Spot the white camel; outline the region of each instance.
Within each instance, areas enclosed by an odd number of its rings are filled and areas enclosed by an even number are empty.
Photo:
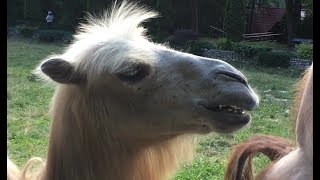
[[[52,100],[50,113],[52,121],[46,162],[36,175],[24,175],[28,168],[24,168],[18,175],[22,179],[61,180],[65,179],[90,180],[110,179],[115,180],[156,180],[169,178],[179,165],[186,160],[190,159],[192,152],[192,140],[193,134],[206,134],[211,132],[226,133],[231,133],[247,125],[250,120],[250,115],[246,112],[255,109],[258,105],[258,97],[250,87],[244,75],[229,64],[220,60],[201,57],[176,51],[162,45],[149,42],[141,23],[156,16],[158,14],[132,3],[124,2],[115,5],[101,17],[97,18],[89,17],[88,22],[80,26],[71,45],[61,54],[50,56],[42,62],[36,71],[43,78],[56,83],[56,90]]]

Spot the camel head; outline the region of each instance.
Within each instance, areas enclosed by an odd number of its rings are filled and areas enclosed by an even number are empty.
[[[58,83],[58,89],[67,89],[77,94],[77,98],[87,99],[87,106],[94,107],[95,118],[86,120],[91,121],[98,121],[112,126],[112,134],[118,137],[125,137],[150,138],[172,136],[184,134],[204,134],[212,132],[225,133],[231,133],[247,125],[250,121],[250,116],[247,112],[255,109],[258,105],[258,97],[249,85],[245,76],[231,65],[221,60],[202,57],[173,50],[163,45],[153,43],[144,35],[145,29],[141,28],[141,23],[150,18],[156,17],[156,13],[147,10],[130,3],[125,3],[113,6],[112,10],[99,18],[89,17],[87,23],[81,25],[72,43],[62,54],[50,56],[42,62],[38,68],[43,77]],[[81,108],[85,111],[91,108]],[[63,92],[57,90],[57,94]]]

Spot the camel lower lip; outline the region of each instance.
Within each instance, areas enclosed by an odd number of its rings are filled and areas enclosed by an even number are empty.
[[[236,130],[244,126],[250,122],[251,118],[250,114],[244,111],[241,111],[241,113],[237,113],[225,111],[219,111],[213,110],[209,108],[209,109],[204,106],[202,106],[202,109],[205,110],[205,111],[209,117],[211,116],[213,120],[212,122],[220,127],[222,128],[220,129],[224,129],[224,127],[229,127]]]
[[[251,120],[251,118],[250,114],[246,113],[239,115],[231,113],[219,112],[212,112],[214,113],[213,118],[214,116],[214,120],[212,122],[214,125],[216,133],[217,132],[225,134],[232,133],[242,128],[248,124]]]

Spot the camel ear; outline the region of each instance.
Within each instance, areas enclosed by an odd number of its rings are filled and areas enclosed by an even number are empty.
[[[69,62],[62,59],[49,59],[42,64],[41,67],[42,72],[48,76],[54,81],[64,84],[77,84],[84,80],[83,76],[80,75],[80,73],[76,72],[75,67]]]

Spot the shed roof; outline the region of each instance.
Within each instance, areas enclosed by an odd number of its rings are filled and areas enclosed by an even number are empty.
[[[267,32],[284,16],[285,12],[285,8],[277,8],[265,7],[255,8],[253,15],[252,26],[250,32],[251,33],[260,33]]]

